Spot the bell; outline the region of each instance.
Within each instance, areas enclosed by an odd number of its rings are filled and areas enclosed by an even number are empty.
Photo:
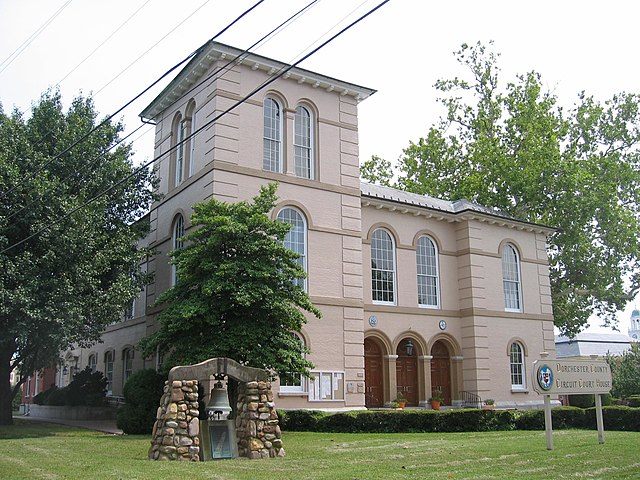
[[[214,388],[211,390],[209,403],[207,404],[206,409],[207,416],[209,420],[226,420],[232,411],[232,409],[229,403],[227,390],[223,387],[222,383],[219,379],[214,385]]]

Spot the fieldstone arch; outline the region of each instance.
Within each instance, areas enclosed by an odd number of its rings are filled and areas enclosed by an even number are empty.
[[[235,433],[236,445],[233,446],[234,456],[254,459],[285,456],[285,452],[282,446],[281,434],[268,372],[261,369],[244,366],[229,358],[213,358],[197,364],[175,367],[170,370],[153,428],[149,460],[183,460],[198,461],[212,458],[206,447],[208,442],[213,443],[209,437],[209,430],[203,406],[199,401],[199,386],[208,385],[212,376],[217,379],[231,378],[238,382],[236,400],[235,419],[225,421],[235,423]]]

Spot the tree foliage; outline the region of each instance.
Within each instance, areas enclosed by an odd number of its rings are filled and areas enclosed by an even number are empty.
[[[634,395],[640,395],[640,342],[631,342],[631,348],[619,356],[608,356],[607,360],[611,366],[613,381],[613,392],[616,396],[623,397],[628,397]]]
[[[634,297],[640,287],[639,250],[639,186],[640,96],[621,93],[602,103],[582,92],[571,109],[561,108],[555,95],[545,89],[540,75],[534,71],[520,76],[500,89],[498,56],[479,43],[473,46],[463,45],[455,57],[469,71],[468,79],[439,80],[436,84],[447,113],[425,136],[405,148],[394,173],[389,162],[374,157],[363,165],[362,174],[367,180],[422,194],[453,200],[465,198],[493,207],[526,221],[557,227],[557,231],[549,237],[550,280],[556,325],[566,334],[572,335],[583,329],[592,314],[596,313],[605,325],[617,325],[615,313]]]
[[[269,219],[268,214],[275,206],[277,184],[271,184],[262,188],[259,195],[250,202],[226,203],[214,199],[194,205],[194,213],[191,220],[194,230],[184,237],[185,246],[172,253],[179,279],[176,285],[159,296],[158,304],[165,308],[159,315],[160,330],[142,341],[141,346],[146,355],[154,353],[158,346],[168,353],[165,363],[171,365],[197,363],[213,357],[229,357],[245,365],[276,371],[280,376],[295,373],[308,374],[312,364],[304,358],[305,349],[293,332],[299,332],[306,321],[303,310],[320,317],[320,312],[311,302],[306,292],[295,280],[307,276],[297,260],[299,255],[283,245],[284,238],[290,228],[289,224]]]
[[[9,373],[16,368],[24,378],[34,370],[55,365],[60,351],[72,345],[86,345],[98,340],[102,329],[120,318],[126,306],[137,294],[146,280],[138,267],[146,252],[138,251],[137,242],[148,231],[148,224],[138,220],[153,198],[154,181],[151,172],[142,172],[104,196],[65,219],[67,213],[110,187],[133,172],[130,145],[116,145],[123,128],[122,124],[107,122],[84,140],[78,141],[97,124],[97,113],[90,98],[76,97],[65,112],[59,92],[48,91],[33,105],[28,119],[16,109],[9,116],[0,109],[0,296],[0,424],[11,422],[10,402],[21,384],[12,389],[9,383]],[[47,227],[41,234],[29,237]]]

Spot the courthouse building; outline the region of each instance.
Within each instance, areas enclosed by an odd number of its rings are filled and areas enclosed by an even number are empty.
[[[59,383],[67,383],[64,366],[82,369],[88,365],[107,374],[111,396],[121,396],[124,382],[135,370],[157,367],[161,354],[145,359],[136,348],[137,341],[157,329],[155,299],[174,282],[177,274],[169,262],[168,252],[181,246],[180,237],[191,229],[192,204],[212,198],[230,202],[251,199],[267,182],[278,182],[279,203],[270,215],[293,225],[286,244],[300,253],[308,276],[304,286],[324,317],[310,317],[300,336],[315,367],[312,376],[284,385],[274,384],[278,408],[354,409],[384,407],[402,392],[410,405],[428,407],[433,388],[442,389],[446,404],[459,405],[474,399],[494,399],[498,406],[531,407],[543,401],[532,389],[531,366],[543,351],[554,356],[554,334],[546,245],[551,228],[522,221],[465,200],[451,202],[362,183],[359,176],[358,131],[358,104],[376,92],[372,89],[295,67],[246,100],[242,99],[264,82],[274,79],[286,64],[219,43],[209,42],[141,114],[143,120],[156,124],[155,155],[164,154],[203,126],[202,131],[161,158],[157,165],[162,199],[153,204],[147,218],[152,229],[144,243],[159,252],[143,267],[154,274],[154,283],[146,287],[124,320],[107,328],[99,345],[67,352],[58,376]],[[402,106],[379,121],[393,122],[393,115],[402,115]]]

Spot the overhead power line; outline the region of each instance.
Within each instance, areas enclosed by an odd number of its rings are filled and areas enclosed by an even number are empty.
[[[15,50],[4,60],[0,64],[0,74],[34,41],[55,19],[71,2],[73,0],[69,0],[61,7],[35,31]]]
[[[118,114],[142,96],[166,77],[193,57],[199,53],[204,46],[203,45],[191,53],[185,58],[172,67],[151,84],[148,86],[115,112],[111,114],[100,123],[94,127],[73,143],[63,151],[54,156],[30,174],[21,182],[16,183],[15,185],[0,194],[0,199],[5,197],[21,185],[29,181],[45,169],[53,162],[85,140],[94,132],[106,125]],[[213,41],[225,32],[251,11],[266,0],[260,0],[253,5],[215,35],[209,41]]]
[[[222,117],[235,109],[257,93],[276,81],[289,71],[316,53],[321,49],[360,22],[389,2],[391,0],[384,0],[376,6],[345,27],[307,54],[292,64],[280,69],[277,74],[273,76],[209,121],[165,152],[157,156],[111,186],[65,214],[27,237],[3,249],[0,254],[4,253],[29,240],[41,234],[102,197],[106,195],[125,182],[134,177],[185,143],[199,132],[210,126]]]
[[[201,85],[213,79],[213,77],[219,78],[221,73],[227,71],[232,64],[236,64],[240,62],[247,56],[251,49],[262,43],[267,39],[276,35],[285,25],[290,24],[316,4],[320,0],[312,0],[311,2],[299,10],[259,39],[246,49],[236,58],[227,62],[227,63],[213,72],[209,75],[190,87],[190,89],[184,94],[187,95]],[[102,159],[102,155],[106,153],[125,141],[132,135],[141,129],[146,124],[143,124],[132,132],[106,149],[100,154],[92,159],[89,163],[85,164],[84,171],[90,172],[96,163]],[[42,199],[35,199],[7,216],[4,220],[9,220]],[[84,181],[84,173],[82,177],[79,181]],[[67,177],[63,177],[60,181],[64,181]],[[149,132],[147,130],[143,135]],[[51,191],[48,188],[46,192]]]

